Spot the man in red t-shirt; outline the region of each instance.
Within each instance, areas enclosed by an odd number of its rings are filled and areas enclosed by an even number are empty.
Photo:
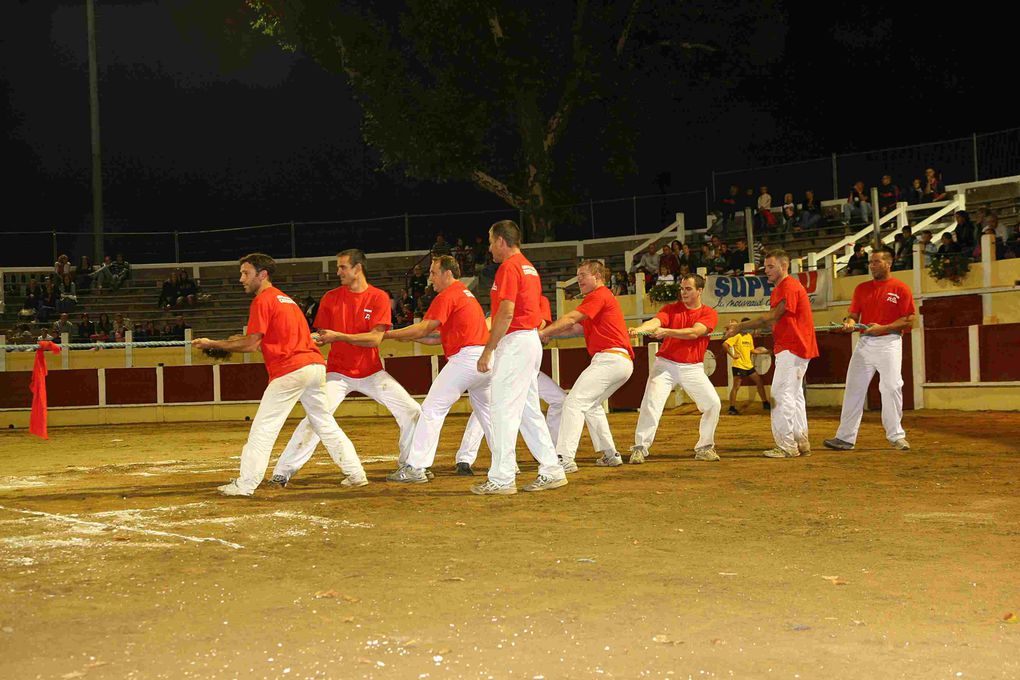
[[[454,256],[445,255],[433,258],[428,279],[437,293],[421,321],[406,328],[386,331],[386,339],[414,340],[434,345],[432,335],[438,328],[439,337],[447,362],[434,380],[422,405],[422,412],[415,429],[406,464],[386,478],[391,481],[406,483],[428,483],[426,469],[433,464],[443,424],[450,409],[465,391],[491,449],[490,410],[489,404],[491,374],[479,372],[478,361],[489,338],[484,312],[474,295],[459,281],[460,267]]]
[[[891,276],[893,256],[888,249],[871,252],[869,260],[869,269],[873,279],[858,285],[854,291],[847,318],[844,322],[843,332],[853,332],[860,323],[868,327],[862,331],[848,367],[840,423],[835,438],[823,441],[827,448],[838,450],[850,450],[854,448],[861,421],[868,388],[876,370],[879,374],[879,386],[882,404],[882,420],[887,439],[895,449],[903,451],[911,449],[902,426],[902,332],[911,328],[915,311],[912,292],[906,284]]]
[[[540,337],[543,341],[560,334],[583,334],[588,352],[591,357],[590,365],[578,376],[564,403],[556,447],[557,454],[565,472],[577,472],[575,458],[586,414],[598,407],[629,379],[633,371],[633,351],[622,311],[616,298],[605,284],[608,273],[604,264],[596,260],[585,260],[577,268],[577,282],[584,299],[577,308],[540,331]],[[596,459],[596,465],[613,467],[622,464],[622,458],[616,453],[615,442],[611,442],[611,453]]]
[[[718,312],[701,302],[706,279],[697,274],[685,276],[680,283],[680,301],[664,306],[655,317],[630,330],[631,335],[650,334],[654,339],[664,341],[657,354],[648,378],[640,409],[633,449],[628,463],[641,464],[648,457],[666,401],[676,385],[680,386],[694,401],[702,415],[699,426],[699,439],[694,449],[695,460],[716,461],[720,459],[715,450],[714,437],[721,410],[721,400],[705,372],[703,362],[710,335],[718,323]]]
[[[742,331],[769,325],[773,326],[775,366],[771,390],[775,405],[771,412],[772,432],[777,446],[764,452],[765,457],[785,458],[811,454],[803,382],[810,359],[819,356],[810,302],[805,289],[797,277],[789,275],[789,255],[783,250],[772,250],[765,257],[765,269],[767,280],[773,287],[770,298],[770,312],[757,318],[743,322],[732,321],[727,325],[726,338],[732,337]]]
[[[388,293],[368,284],[366,276],[367,259],[360,249],[348,249],[337,254],[337,274],[341,285],[325,294],[319,304],[313,326],[319,331],[313,337],[318,345],[331,344],[326,371],[326,391],[328,404],[334,414],[349,393],[358,392],[385,406],[395,418],[400,429],[398,467],[404,466],[417,419],[421,411],[419,405],[397,381],[384,370],[378,349],[385,331],[391,327],[391,308]],[[310,459],[319,441],[307,418],[298,425],[276,464],[269,484],[281,488]]]
[[[246,335],[238,339],[217,341],[202,337],[192,341],[193,346],[200,349],[220,349],[232,352],[253,352],[261,349],[269,379],[241,455],[240,477],[218,488],[226,496],[251,496],[263,479],[276,438],[297,401],[301,401],[314,432],[322,441],[330,455],[347,477],[340,484],[346,487],[365,486],[368,481],[351,441],[338,426],[328,405],[325,389],[325,361],[309,335],[307,321],[299,306],[288,296],[272,285],[271,278],[275,270],[275,261],[266,254],[254,253],[240,259],[240,282],[247,293],[253,295]]]
[[[597,464],[601,465],[619,459],[606,414],[600,403],[584,413],[584,419],[595,450],[601,455]],[[539,399],[547,403],[546,420],[552,441],[557,442],[563,408],[568,393],[543,371],[538,373],[538,385]],[[472,469],[483,437],[483,431],[476,417],[472,414],[467,423],[456,457],[456,474],[468,476],[474,474]],[[540,301],[543,327],[552,323],[551,305],[547,297],[543,295]]]
[[[516,443],[519,430],[523,434],[529,449],[539,463],[538,478],[524,487],[524,491],[542,491],[567,485],[565,473],[559,464],[546,421],[540,409],[537,381],[542,359],[542,346],[537,329],[542,325],[541,302],[541,279],[537,269],[520,253],[520,228],[508,219],[493,224],[489,231],[490,251],[495,262],[500,263],[491,291],[492,323],[490,338],[478,360],[477,366],[480,373],[492,372],[492,459],[486,483],[471,486],[471,491],[479,495],[504,495],[516,493]]]

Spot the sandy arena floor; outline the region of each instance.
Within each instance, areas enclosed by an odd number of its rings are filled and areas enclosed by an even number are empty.
[[[471,480],[449,474],[465,418],[449,419],[433,483],[407,488],[382,481],[395,459],[396,427],[389,419],[352,419],[341,422],[366,460],[371,486],[341,491],[338,472],[322,450],[286,491],[243,499],[219,498],[213,488],[235,475],[247,423],[55,429],[46,443],[19,432],[0,433],[0,650],[0,677],[5,678],[690,678],[1020,678],[1020,591],[1016,574],[1020,558],[1020,417],[1015,413],[918,412],[905,417],[913,452],[894,453],[881,436],[877,413],[867,413],[858,451],[842,454],[821,449],[821,440],[835,433],[837,411],[812,410],[814,456],[774,461],[759,456],[769,441],[768,417],[756,408],[743,417],[723,417],[718,434],[719,463],[695,463],[689,455],[698,421],[688,408],[666,414],[652,458],[643,466],[595,469],[587,434],[582,443],[583,466],[563,490],[509,497],[476,497],[466,492]],[[629,445],[637,414],[610,416],[620,447]],[[536,467],[530,459],[521,465],[529,482]]]

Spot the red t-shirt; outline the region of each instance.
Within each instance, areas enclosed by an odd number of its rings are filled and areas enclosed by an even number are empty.
[[[372,286],[359,293],[354,293],[345,285],[326,292],[320,302],[313,325],[317,328],[352,334],[369,332],[379,325],[389,328],[391,324],[391,309],[389,297],[386,292]],[[351,378],[362,378],[367,377],[383,369],[378,348],[357,346],[344,342],[331,343],[327,364],[327,371],[339,373]]]
[[[662,307],[656,316],[662,323],[662,328],[675,329],[692,328],[696,322],[706,326],[710,334],[718,324],[718,315],[715,309],[703,304],[696,309],[689,309],[681,300]],[[687,364],[702,363],[710,339],[708,334],[693,340],[666,338],[657,355],[673,362]]]
[[[775,324],[773,329],[774,341],[773,354],[787,350],[804,359],[810,359],[819,356],[813,321],[813,316],[807,292],[796,276],[788,275],[771,291],[770,306],[774,309],[782,300],[786,302],[785,312]]]
[[[325,364],[322,354],[312,340],[304,313],[292,299],[273,285],[255,296],[251,304],[247,330],[247,334],[262,333],[261,349],[270,381],[311,364]]]
[[[475,297],[461,281],[455,281],[434,298],[423,318],[427,320],[435,320],[440,322],[439,333],[445,356],[449,358],[455,356],[462,348],[470,346],[485,346],[489,339],[489,330],[487,329],[485,315],[480,304]]]
[[[583,328],[587,350],[591,356],[606,349],[619,348],[628,351],[633,360],[634,354],[620,305],[608,287],[603,285],[596,288],[586,296],[576,310],[588,317],[580,322]]]
[[[860,323],[867,324],[873,323],[885,325],[915,312],[911,288],[900,280],[891,277],[883,281],[872,280],[859,284],[855,289],[848,312],[860,314]],[[892,332],[900,335],[899,331]]]
[[[494,283],[491,289],[491,306],[494,317],[502,300],[509,300],[515,303],[514,313],[507,333],[523,330],[534,330],[540,327],[542,322],[541,305],[541,279],[536,269],[520,252],[504,260],[497,271]]]
[[[552,320],[551,305],[549,300],[546,296],[542,295],[540,299],[540,312],[542,320],[551,325]]]

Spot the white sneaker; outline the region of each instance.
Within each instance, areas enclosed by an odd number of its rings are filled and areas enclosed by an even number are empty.
[[[529,492],[540,491],[559,488],[568,484],[566,477],[560,478],[553,478],[545,475],[539,474],[535,481],[523,487],[523,491]]]
[[[892,443],[893,448],[902,451],[909,451],[911,448],[909,443],[904,437]]]
[[[386,477],[387,481],[403,483],[428,483],[429,479],[424,470],[414,468],[409,465],[405,465]]]
[[[578,471],[578,467],[575,460],[573,459],[568,460],[560,457],[559,462],[565,473],[573,473]]]
[[[811,456],[811,445],[810,440],[806,437],[795,440],[797,441],[798,448],[800,455],[805,456]]]
[[[488,480],[481,484],[474,485],[470,487],[470,491],[477,495],[512,495],[517,493],[516,485],[512,483],[508,485],[502,486]]]
[[[219,493],[225,496],[231,496],[252,497],[254,492],[242,490],[237,484],[237,480],[235,479],[224,485],[219,486],[217,489]]]
[[[719,461],[720,459],[713,446],[709,445],[704,447],[696,448],[694,458],[695,460],[704,461]]]
[[[645,462],[646,458],[650,455],[646,449],[642,447],[633,448],[628,462],[631,464],[641,464]]]
[[[363,470],[362,472],[349,475],[343,480],[341,481],[340,485],[345,488],[355,488],[368,485],[367,475]]]
[[[800,452],[790,452],[779,447],[776,447],[765,451],[764,450],[763,455],[770,458],[791,458],[800,456]]]
[[[623,461],[621,456],[617,453],[607,452],[595,460],[595,465],[599,467],[614,467],[622,465]]]

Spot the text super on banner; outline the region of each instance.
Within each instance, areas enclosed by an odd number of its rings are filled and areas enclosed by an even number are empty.
[[[764,276],[708,276],[702,302],[713,308],[718,312],[767,311],[770,307],[770,297],[773,287]],[[789,274],[799,279],[806,290],[813,309],[824,309],[828,305],[830,289],[830,281],[825,271]]]

